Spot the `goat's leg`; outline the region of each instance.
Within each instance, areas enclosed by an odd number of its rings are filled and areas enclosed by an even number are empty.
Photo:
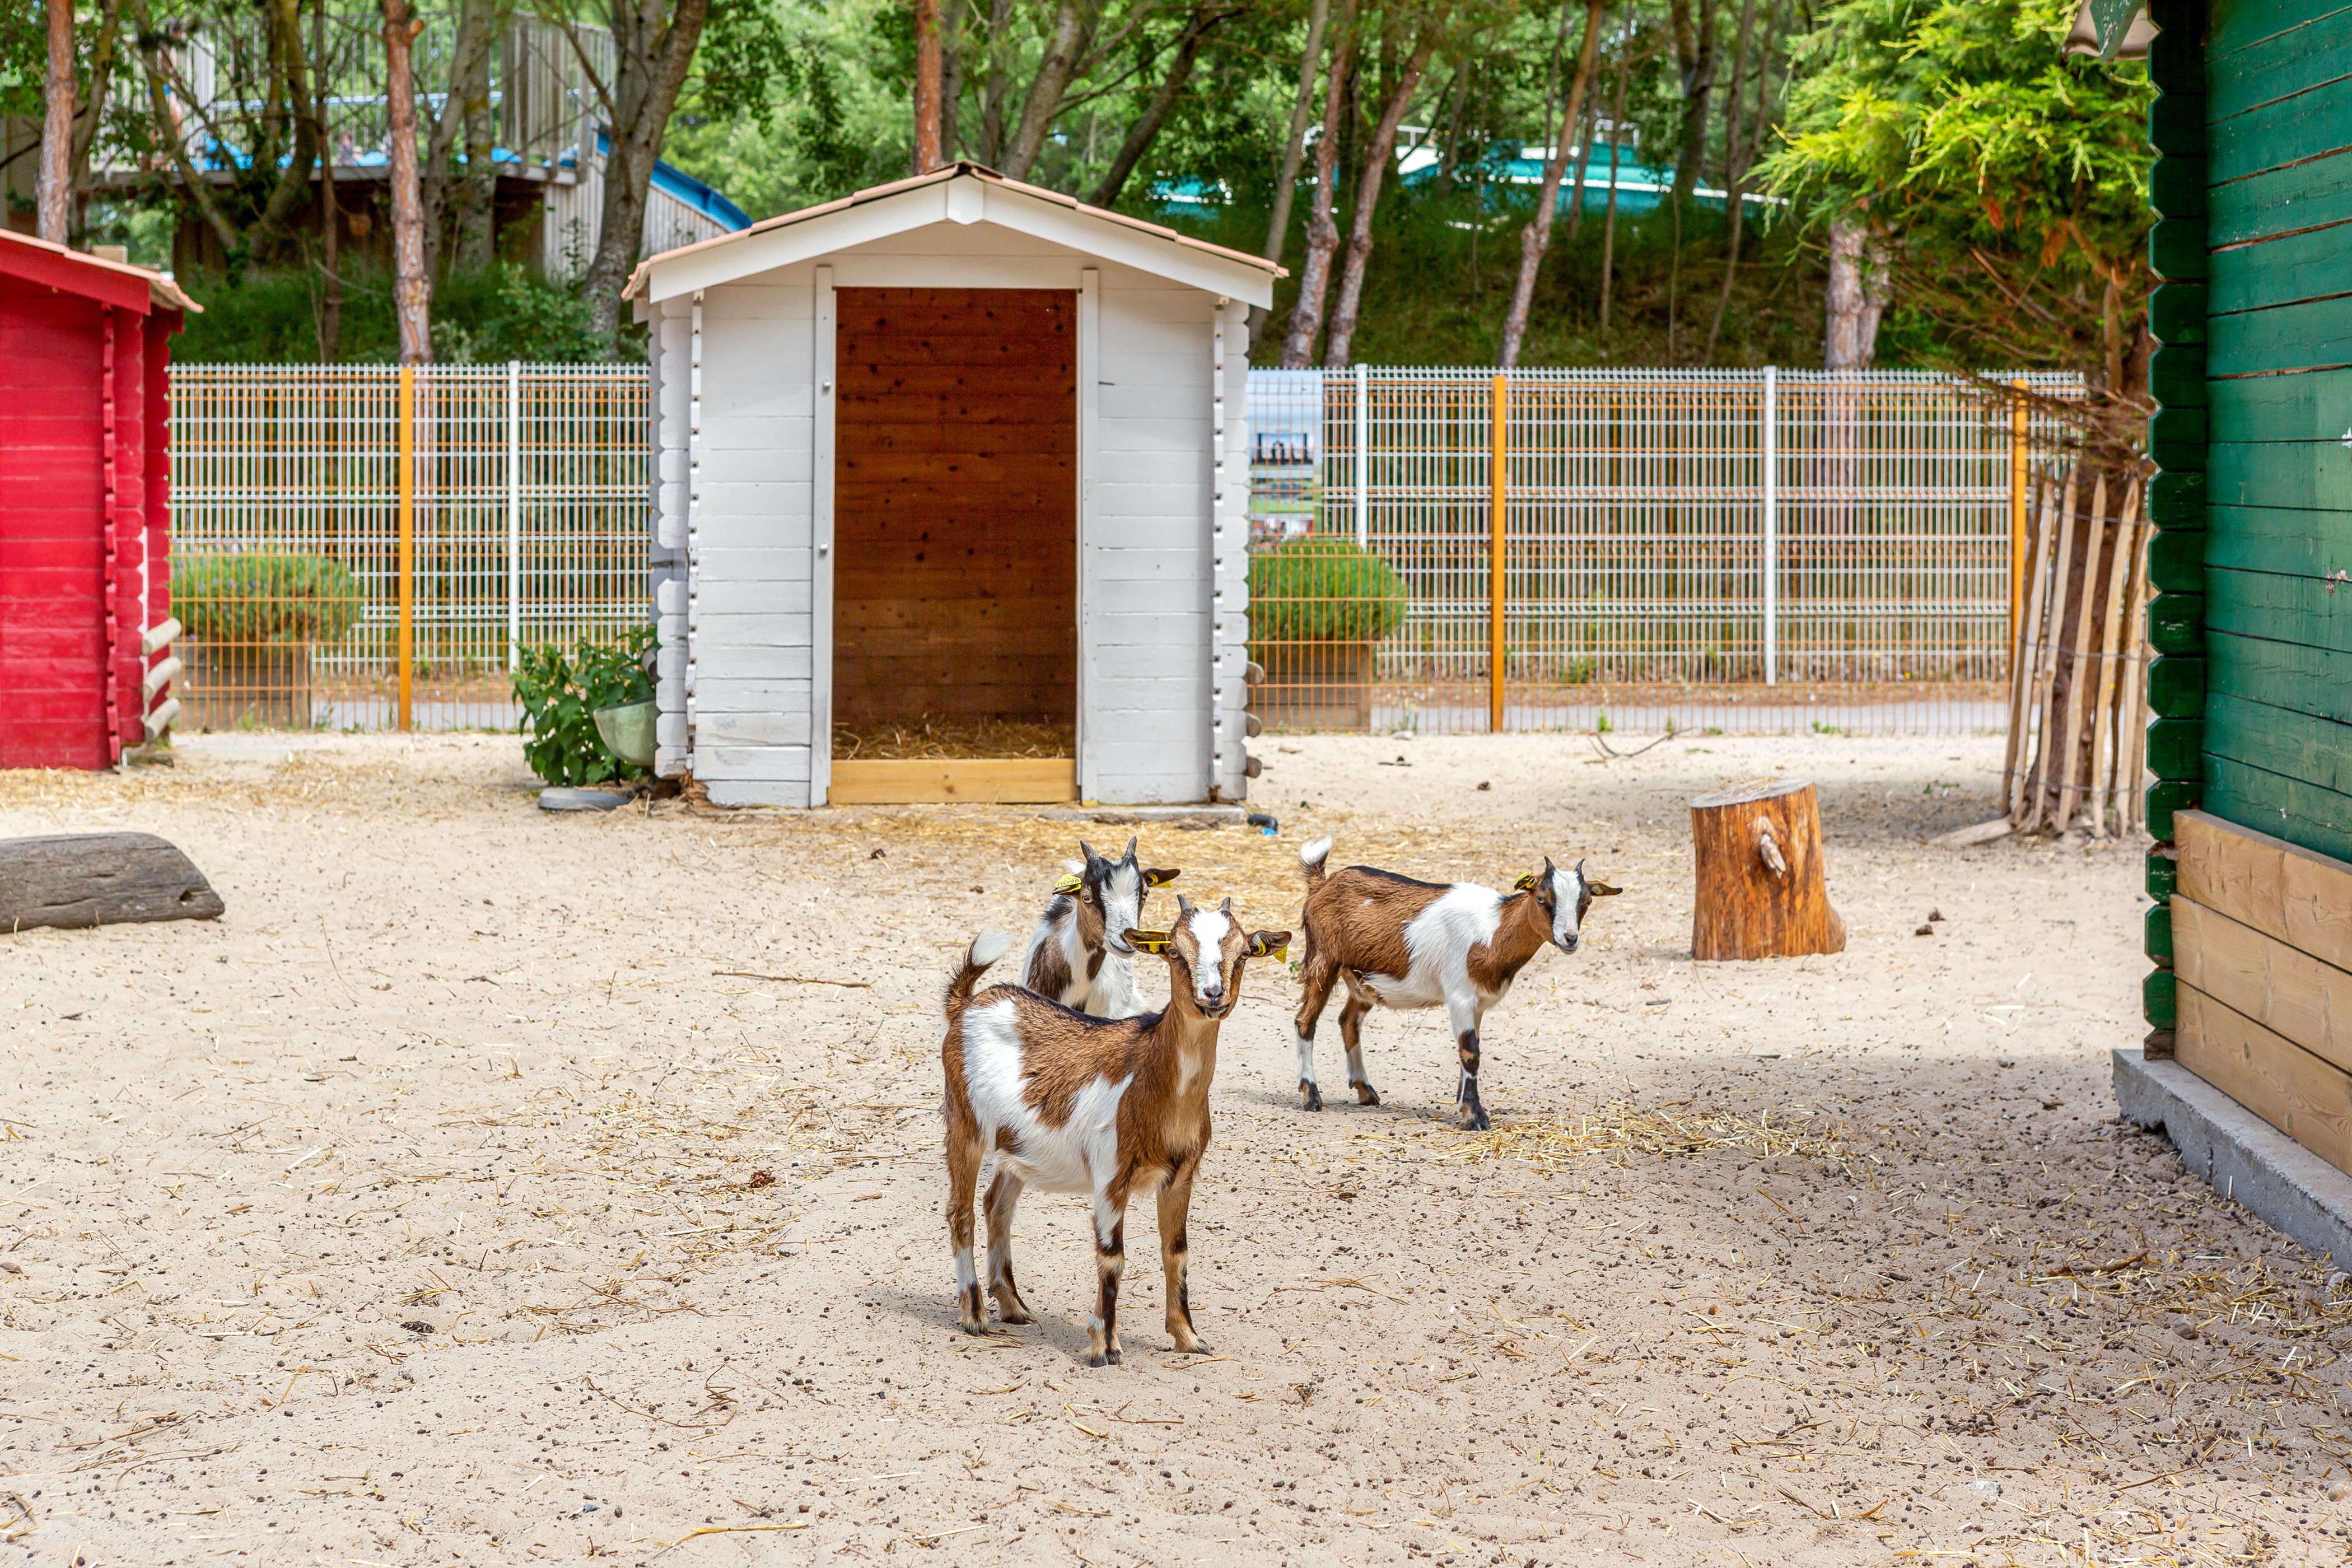
[[[1096,1367],[1119,1363],[1121,1354],[1117,1324],[1117,1301],[1124,1268],[1123,1232],[1127,1195],[1124,1181],[1110,1187],[1097,1187],[1093,1202],[1097,1273],[1097,1304],[1088,1326],[1090,1343],[1089,1364]]]
[[[1298,1056],[1300,1100],[1303,1110],[1320,1112],[1324,1106],[1315,1077],[1313,1058],[1314,1034],[1331,989],[1339,975],[1338,965],[1309,951],[1304,968],[1301,1001],[1295,1020],[1295,1038]]]
[[[1457,1113],[1465,1130],[1485,1131],[1491,1125],[1478,1093],[1478,1074],[1481,1059],[1479,1027],[1483,1012],[1474,998],[1448,998],[1449,1019],[1456,1037],[1461,1071],[1457,1098]]]
[[[995,1300],[1003,1321],[1008,1324],[1028,1324],[1034,1321],[1016,1288],[1011,1253],[1015,1208],[1025,1185],[1021,1178],[1001,1165],[988,1190],[985,1204],[988,1229],[988,1289]]]
[[[974,1218],[973,1210],[977,1179],[984,1151],[979,1140],[956,1136],[951,1129],[946,1146],[949,1183],[946,1216],[953,1248],[959,1295],[959,1324],[967,1333],[979,1334],[985,1331],[981,1291],[973,1263]]]
[[[1352,975],[1349,975],[1349,1000],[1343,1005],[1339,1025],[1345,1049],[1349,1081],[1355,1092],[1360,1104],[1376,1106],[1381,1103],[1380,1096],[1369,1081],[1362,1060],[1360,1036],[1363,1021],[1375,1005],[1372,999]]]
[[[1166,1327],[1178,1353],[1208,1353],[1210,1347],[1196,1335],[1189,1304],[1187,1219],[1192,1194],[1194,1163],[1188,1159],[1170,1177],[1158,1193],[1158,1218],[1166,1289]]]

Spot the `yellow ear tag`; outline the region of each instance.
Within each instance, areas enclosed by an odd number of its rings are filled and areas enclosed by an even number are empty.
[[[1533,891],[1536,886],[1537,879],[1533,873],[1522,875],[1514,884],[1515,889],[1521,891]]]
[[[1169,932],[1162,931],[1130,931],[1128,934],[1129,942],[1139,951],[1155,954],[1164,952],[1169,945],[1171,939]]]
[[[1592,882],[1587,884],[1590,891],[1596,897],[1607,897],[1620,895],[1624,890],[1620,888],[1603,883]]]
[[[1144,879],[1147,886],[1155,888],[1166,885],[1175,879],[1180,875],[1180,871],[1175,869],[1154,869],[1147,872]]]
[[[1083,884],[1083,879],[1079,874],[1066,874],[1055,882],[1054,890],[1058,894],[1070,894],[1079,890]]]

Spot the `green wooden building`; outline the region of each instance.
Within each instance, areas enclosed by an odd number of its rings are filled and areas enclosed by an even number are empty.
[[[2144,39],[2153,84],[2150,265],[2161,282],[2151,301],[2154,479],[2150,701],[2148,826],[2158,842],[2147,864],[2147,1058],[2168,1056],[2340,1171],[2352,1170],[2352,5],[2344,0],[2088,0],[2085,20],[2105,54]]]

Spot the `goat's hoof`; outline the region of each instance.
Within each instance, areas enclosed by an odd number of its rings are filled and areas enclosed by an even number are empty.
[[[1325,1107],[1318,1087],[1313,1081],[1302,1080],[1299,1089],[1302,1109],[1307,1111],[1321,1111]]]
[[[1174,1348],[1176,1353],[1203,1355],[1212,1353],[1212,1348],[1207,1342],[1195,1338],[1190,1343],[1178,1344]]]
[[[971,1319],[960,1319],[959,1327],[969,1335],[981,1336],[987,1332],[986,1325],[982,1321]]]
[[[1089,1366],[1093,1368],[1101,1368],[1108,1363],[1108,1358],[1102,1354],[1090,1355],[1088,1362]]]
[[[1489,1130],[1490,1122],[1487,1115],[1481,1108],[1465,1113],[1461,1120],[1461,1128],[1465,1131],[1481,1131]]]
[[[1354,1087],[1359,1103],[1364,1106],[1379,1106],[1381,1102],[1381,1098],[1375,1089],[1367,1082],[1359,1082]]]
[[[1009,1326],[1024,1326],[1035,1322],[1034,1315],[1023,1305],[1016,1302],[1010,1305],[1000,1303],[1000,1317],[1003,1323]]]

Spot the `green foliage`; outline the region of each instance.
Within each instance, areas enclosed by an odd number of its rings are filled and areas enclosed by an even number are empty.
[[[578,785],[640,776],[643,771],[619,762],[604,745],[593,720],[597,710],[651,700],[655,690],[641,659],[657,645],[653,627],[643,626],[628,628],[611,643],[583,637],[570,648],[550,646],[524,650],[513,678],[514,693],[524,710],[525,757],[536,774],[551,785]]]
[[[605,358],[605,346],[591,329],[588,305],[571,289],[544,281],[520,265],[501,262],[481,272],[452,278],[436,289],[431,303],[435,359],[441,363],[498,363],[511,360],[583,363]],[[173,358],[183,363],[296,363],[319,361],[322,298],[316,270],[249,268],[237,278],[184,278],[183,284],[205,308],[173,343]],[[398,338],[389,277],[378,269],[349,267],[341,322],[340,358],[348,363],[388,363],[397,358]]]
[[[1248,575],[1254,642],[1282,643],[1305,641],[1368,642],[1386,638],[1403,623],[1408,597],[1404,582],[1385,560],[1345,539],[1307,538],[1291,541],[1251,558]]]
[[[2144,65],[2109,65],[2064,56],[2062,46],[2076,12],[2072,0],[1839,0],[1816,16],[1816,29],[1795,45],[1783,142],[1761,173],[1810,225],[1858,217],[1890,251],[1895,275],[1885,337],[1927,363],[2051,363],[2129,378],[2122,339],[2140,316],[2150,283],[2144,262],[2149,88]]]
[[[357,579],[341,563],[323,556],[289,552],[241,552],[176,554],[172,561],[172,610],[193,639],[219,644],[309,644],[331,646],[340,643],[359,617],[363,602]]]

